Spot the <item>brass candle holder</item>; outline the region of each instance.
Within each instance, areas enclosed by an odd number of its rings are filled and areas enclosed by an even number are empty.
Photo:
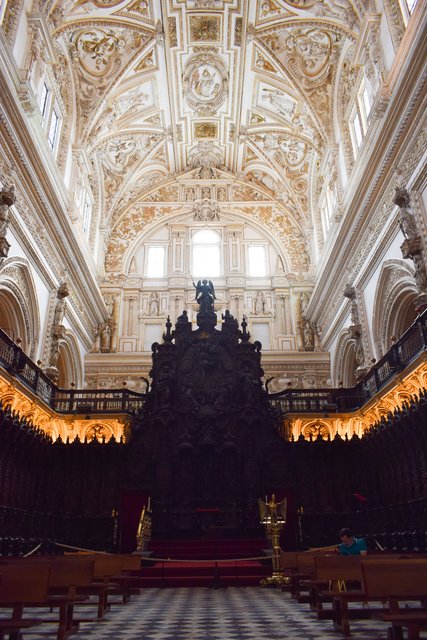
[[[144,552],[146,548],[151,539],[152,517],[151,506],[151,502],[149,497],[147,507],[144,506],[141,512],[137,531],[136,540],[136,550],[140,552]]]
[[[290,584],[290,578],[284,575],[280,560],[281,547],[280,546],[280,536],[286,522],[287,504],[286,498],[277,504],[275,494],[272,494],[271,498],[268,502],[266,495],[265,502],[259,499],[258,504],[261,523],[265,526],[266,534],[267,539],[271,542],[273,552],[272,555],[272,576],[261,580],[260,585],[264,587],[271,586],[281,586]]]

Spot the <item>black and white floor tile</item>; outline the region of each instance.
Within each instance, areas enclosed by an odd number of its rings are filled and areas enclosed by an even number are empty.
[[[333,630],[331,620],[317,621],[307,605],[296,603],[288,594],[276,589],[264,589],[257,587],[230,587],[216,590],[206,588],[144,589],[140,595],[134,595],[127,605],[113,602],[110,610],[102,621],[81,622],[78,634],[73,637],[77,640],[316,640],[339,640],[343,635]],[[351,620],[352,640],[387,640],[387,624],[378,619]],[[55,625],[45,625],[23,632],[23,640],[40,640],[44,638],[55,638]],[[76,615],[80,618],[89,618],[96,615],[96,607],[82,607]]]

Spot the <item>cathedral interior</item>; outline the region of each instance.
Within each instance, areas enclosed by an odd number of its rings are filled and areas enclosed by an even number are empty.
[[[133,551],[140,508],[151,503],[153,539],[252,539],[263,536],[256,504],[271,493],[287,500],[288,519],[281,545],[285,550],[332,544],[344,524],[389,549],[427,549],[427,72],[426,1],[397,0],[0,0],[0,554],[20,553],[44,539],[84,548]]]

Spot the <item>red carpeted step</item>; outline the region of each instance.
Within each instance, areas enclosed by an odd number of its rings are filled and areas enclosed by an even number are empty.
[[[160,558],[165,560],[151,562],[149,558],[144,559],[144,564],[139,574],[141,579],[140,587],[199,586],[224,586],[235,584],[242,586],[258,585],[261,579],[271,575],[271,563],[265,554],[266,540],[256,540],[167,540],[151,541],[149,548],[153,558]],[[220,560],[230,559],[237,559],[233,562],[224,562]],[[263,560],[253,560],[249,558],[263,558]]]

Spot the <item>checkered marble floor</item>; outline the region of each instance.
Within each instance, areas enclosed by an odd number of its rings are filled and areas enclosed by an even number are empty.
[[[329,620],[317,621],[307,605],[296,603],[288,594],[276,589],[264,589],[257,587],[229,587],[216,590],[207,588],[143,589],[141,594],[132,596],[131,602],[125,605],[118,602],[111,604],[111,609],[102,621],[82,622],[78,634],[73,637],[77,640],[262,640],[340,640],[341,634],[335,632]],[[378,619],[351,620],[352,640],[387,640],[387,625]],[[23,632],[23,640],[40,640],[44,638],[55,638],[55,625],[45,625]],[[79,608],[77,616],[81,618],[95,617],[97,609],[90,607]]]

